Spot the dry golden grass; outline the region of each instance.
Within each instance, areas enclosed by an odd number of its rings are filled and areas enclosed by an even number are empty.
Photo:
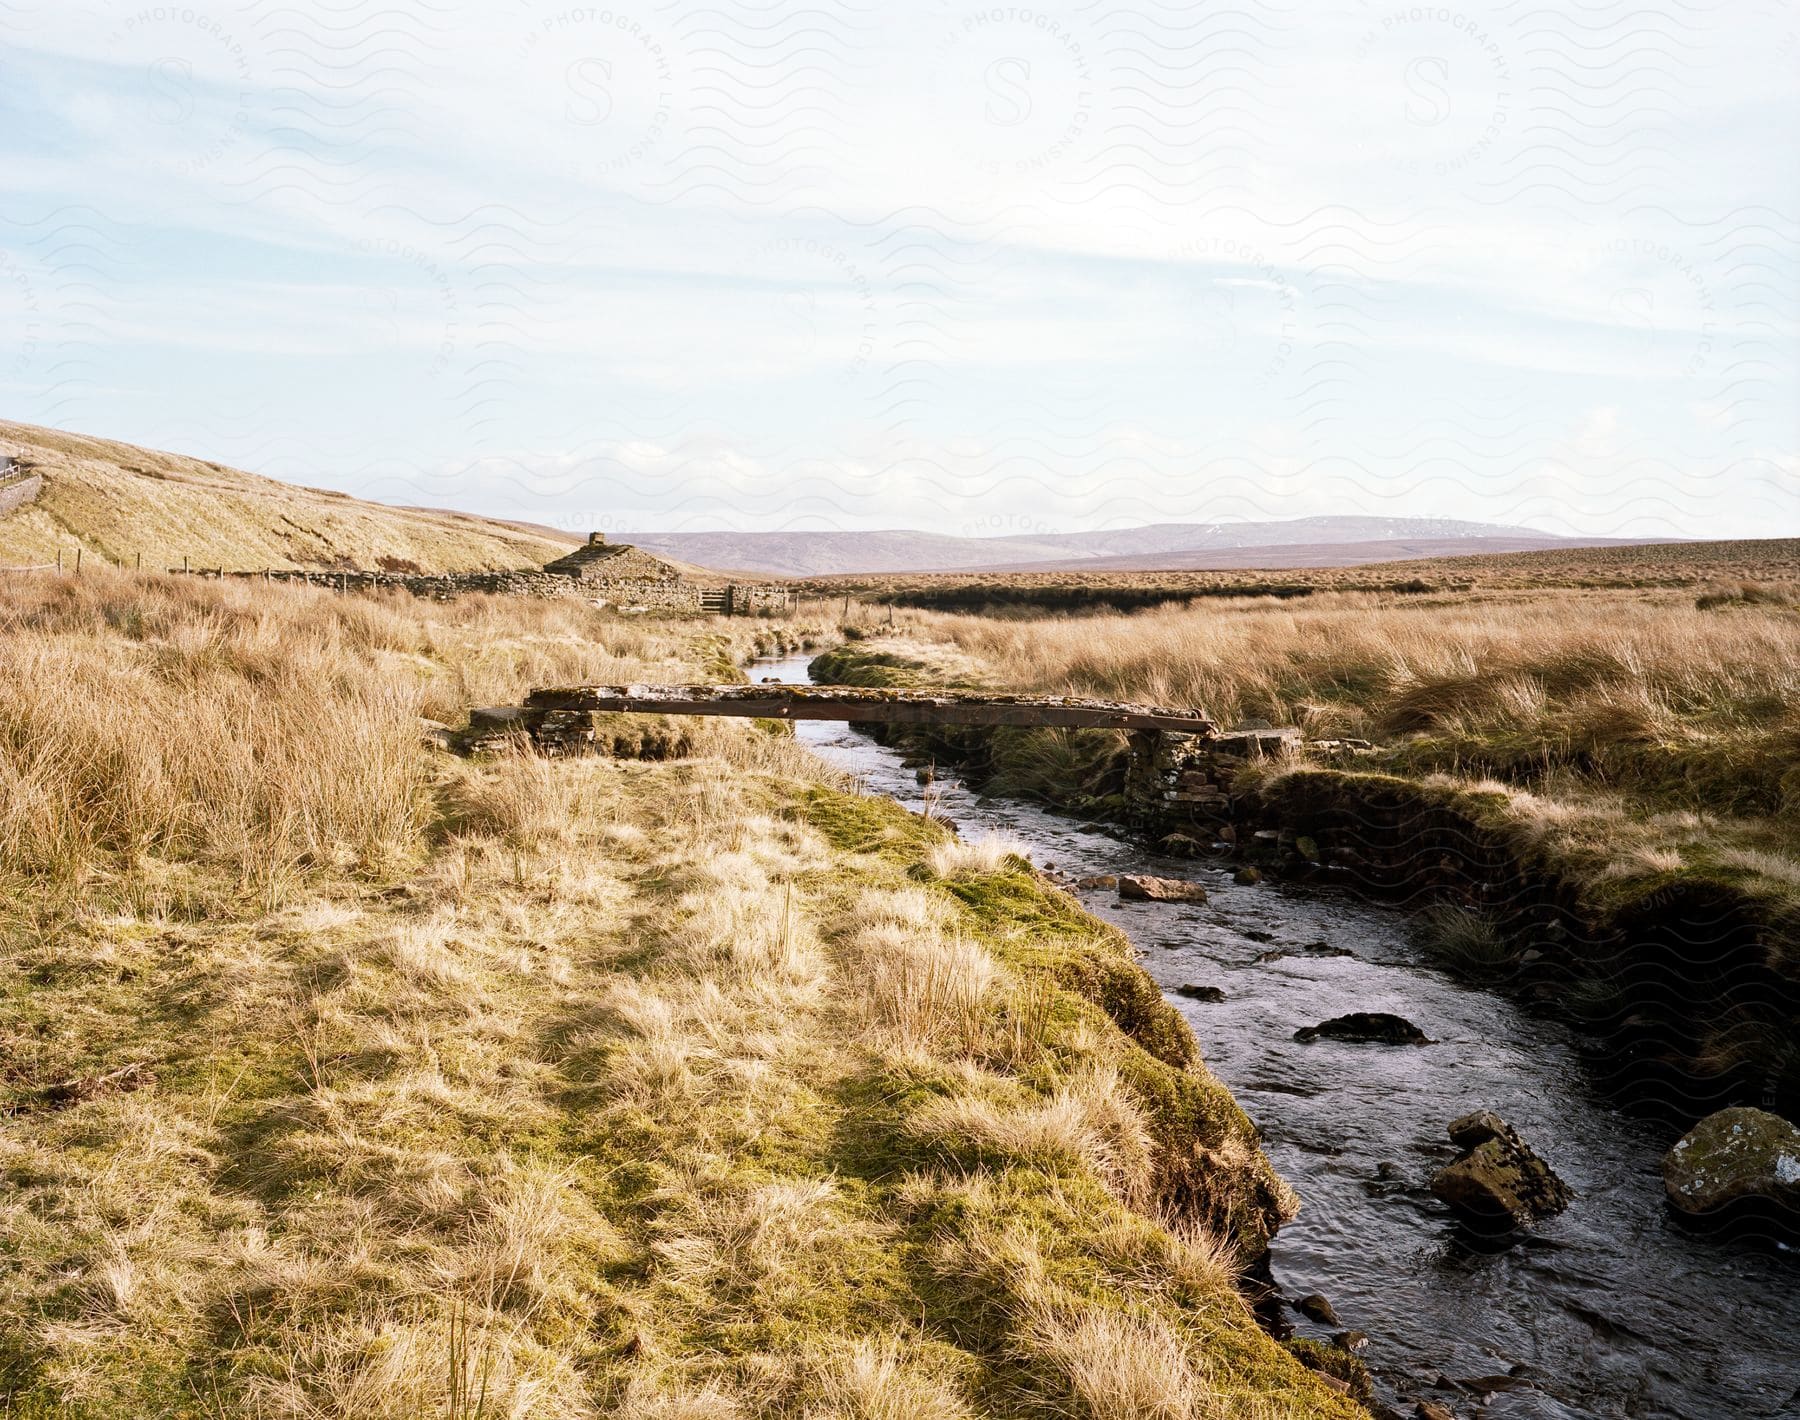
[[[365,865],[417,853],[434,810],[418,742],[420,717],[459,722],[471,704],[517,701],[533,685],[572,680],[694,675],[689,637],[615,619],[577,604],[474,597],[446,604],[166,577],[100,573],[79,578],[38,575],[9,579],[0,602],[0,864],[70,877],[98,865],[125,866],[149,858],[198,858],[229,865],[275,889],[309,867]],[[508,823],[514,834],[553,831],[564,806],[551,805],[545,824]],[[757,634],[725,623],[709,649]],[[524,809],[493,799],[483,812],[516,817]],[[560,782],[548,765],[525,771],[547,784]]]
[[[1052,1166],[1062,1163],[1086,1164],[1124,1204],[1142,1207],[1150,1200],[1155,1151],[1147,1123],[1115,1071],[1103,1067],[1082,1072],[1047,1097],[1010,1100],[972,1092],[935,1100],[915,1113],[908,1128],[916,1138],[968,1163],[995,1156]]]
[[[1496,777],[1511,785],[1639,792],[1664,807],[1753,817],[1791,811],[1800,795],[1800,613],[1785,604],[1758,603],[1704,611],[1676,593],[1523,594],[1477,599],[1430,599],[1330,593],[1299,602],[1223,601],[1133,614],[1023,620],[925,616],[917,635],[944,639],[979,662],[989,683],[1203,708],[1226,725],[1254,719],[1301,726],[1311,738],[1367,738],[1400,751],[1395,761],[1410,769]]]
[[[927,858],[927,866],[939,877],[954,877],[960,874],[989,874],[1001,869],[1009,859],[1029,860],[1028,850],[1022,842],[1003,835],[990,833],[974,840],[956,839],[932,851]]]
[[[473,699],[513,699],[529,680],[695,672],[745,630],[660,630],[532,604],[368,602],[291,589],[106,578],[12,584],[1,612],[0,811],[7,853],[0,910],[0,1395],[9,1416],[410,1420],[414,1417],[970,1417],[1160,1404],[1203,1377],[1209,1414],[1253,1416],[1271,1398],[1348,1419],[1352,1412],[1257,1330],[1213,1257],[1152,1217],[1153,1143],[1128,1074],[1148,1057],[951,889],[1036,881],[993,848],[940,855],[951,884],[923,865],[945,835],[892,807],[850,797],[789,740],[726,724],[683,763],[458,761],[423,748],[418,713],[451,719]],[[1004,1220],[1035,1238],[1035,1274],[1004,1273],[983,1240]],[[961,1148],[980,1156],[954,1182],[935,1178],[935,1159]],[[931,1255],[950,1270],[925,1288],[907,1260]],[[1168,1374],[1133,1382],[1132,1346]],[[45,1087],[77,1078],[94,1082],[65,1102]]]
[[[1136,614],[1029,621],[945,618],[935,628],[978,657],[994,676],[1013,684],[1203,707],[1228,724],[1256,715],[1327,734],[1393,735],[1444,729],[1474,733],[1540,722],[1571,738],[1674,738],[1788,720],[1800,671],[1792,651],[1800,623],[1782,609],[1747,609],[1725,615],[1697,610],[1688,598],[1593,594],[1577,598],[1545,595],[1463,602],[1337,594],[1296,603],[1238,602]]]
[[[1186,1420],[1215,1409],[1183,1340],[1158,1318],[1125,1314],[1086,1313],[1072,1318],[1049,1314],[1034,1319],[1037,1345],[1066,1376],[1079,1408],[1074,1412],[1095,1420]]]

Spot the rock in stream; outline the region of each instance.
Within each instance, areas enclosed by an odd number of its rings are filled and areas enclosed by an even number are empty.
[[[1433,1043],[1416,1025],[1402,1017],[1390,1013],[1353,1012],[1296,1031],[1292,1039],[1304,1043],[1319,1039],[1398,1045],[1424,1045]]]
[[[1483,1110],[1458,1118],[1447,1127],[1451,1140],[1466,1152],[1435,1175],[1429,1183],[1432,1194],[1475,1222],[1521,1228],[1565,1209],[1573,1196],[1570,1189],[1512,1127],[1491,1111]]]
[[[1200,884],[1184,880],[1144,875],[1123,875],[1117,880],[1120,900],[1185,903],[1204,903],[1207,899],[1207,890]]]
[[[1757,1200],[1790,1210],[1800,1219],[1800,1129],[1780,1116],[1755,1108],[1740,1107],[1721,1110],[1700,1121],[1666,1154],[1661,1171],[1670,1203],[1684,1214],[1700,1216]]]

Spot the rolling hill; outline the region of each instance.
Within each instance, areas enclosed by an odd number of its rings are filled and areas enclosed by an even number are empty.
[[[1607,544],[1616,540],[1562,538],[1531,528],[1440,519],[1385,518],[1344,515],[1273,521],[1204,524],[1176,523],[1087,532],[970,538],[912,530],[733,533],[630,534],[628,540],[650,551],[715,566],[793,577],[880,573],[1183,569],[1344,565],[1477,553],[1496,553]]]
[[[1541,534],[1535,537],[1520,535],[1391,538],[1383,540],[1318,542],[1230,547],[1202,547],[1162,553],[1142,553],[1013,565],[989,570],[1019,573],[1052,572],[1084,572],[1331,568],[1498,554],[1567,550],[1579,547],[1642,546],[1665,540],[1565,539]]]
[[[0,421],[0,509],[21,493],[25,501],[0,515],[0,568],[46,564],[81,549],[85,557],[131,567],[141,553],[143,567],[220,567],[228,570],[363,568],[429,572],[531,568],[564,554],[577,539],[454,512],[401,508],[359,500],[346,494],[297,486],[205,461],[33,426]]]

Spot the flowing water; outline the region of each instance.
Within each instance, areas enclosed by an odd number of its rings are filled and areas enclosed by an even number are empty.
[[[1505,998],[1461,985],[1420,958],[1400,912],[1329,889],[1236,885],[1221,867],[1169,860],[1024,803],[982,797],[942,779],[931,789],[932,811],[955,822],[966,838],[999,831],[1024,842],[1034,863],[1070,875],[1142,872],[1201,879],[1211,895],[1204,905],[1120,903],[1112,891],[1081,892],[1084,907],[1128,933],[1148,970],[1192,1025],[1208,1063],[1262,1130],[1268,1155],[1303,1198],[1303,1210],[1271,1246],[1272,1275],[1288,1298],[1323,1293],[1341,1319],[1338,1329],[1293,1317],[1297,1333],[1325,1340],[1342,1327],[1367,1333],[1363,1356],[1389,1405],[1434,1398],[1459,1415],[1703,1420],[1800,1415],[1800,1255],[1687,1235],[1666,1214],[1659,1169],[1669,1128],[1620,1116],[1590,1086],[1575,1037],[1560,1024],[1526,1014]],[[1571,1208],[1504,1247],[1471,1239],[1425,1188],[1430,1174],[1455,1155],[1443,1130],[1452,1118],[1489,1107],[1511,1122],[1577,1192]],[[897,755],[839,723],[799,722],[799,739],[870,791],[918,809],[927,795]],[[1392,1011],[1414,1022],[1437,1043],[1419,1048],[1292,1040],[1295,1029],[1355,1010]],[[757,662],[751,677],[806,683],[807,657]],[[1186,984],[1221,988],[1223,1002],[1200,1003],[1172,993]]]

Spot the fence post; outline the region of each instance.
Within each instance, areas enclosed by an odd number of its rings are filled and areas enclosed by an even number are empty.
[[[59,546],[57,550],[57,561],[56,565],[59,575],[63,572],[64,568],[63,563],[63,549]]]
[[[135,570],[141,573],[142,561],[141,548],[135,555]]]
[[[81,571],[83,550],[79,545],[76,550],[75,571],[78,576]]]
[[[182,570],[185,573],[189,571],[189,557],[184,554]]]

